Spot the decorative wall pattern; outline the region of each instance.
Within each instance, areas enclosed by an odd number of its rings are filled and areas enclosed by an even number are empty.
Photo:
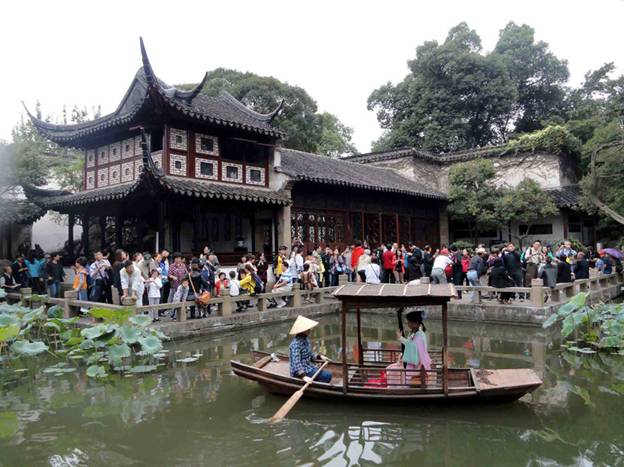
[[[139,156],[142,155],[142,149],[141,147],[142,139],[140,135],[138,135],[134,137],[134,154],[135,156]]]
[[[218,178],[218,161],[210,159],[196,158],[195,161],[195,177],[204,179],[217,180]]]
[[[134,176],[134,163],[130,161],[131,162],[126,162],[121,165],[121,182],[128,182],[133,180]]]
[[[197,154],[201,154],[217,156],[219,155],[219,151],[218,138],[206,134],[196,133],[195,136],[195,151]]]
[[[246,166],[245,182],[246,184],[259,185],[264,186],[266,180],[265,167]]]
[[[137,159],[135,160],[134,161],[134,178],[135,180],[138,179],[141,173],[141,171],[143,163],[142,159]]]
[[[156,151],[151,154],[152,159],[154,163],[158,168],[162,169],[162,165],[163,161],[162,151]]]
[[[109,162],[109,147],[107,146],[102,146],[97,149],[97,165],[100,165],[105,164]]]
[[[109,158],[110,162],[120,161],[121,157],[121,144],[120,142],[116,142],[109,145]]]
[[[169,147],[172,149],[178,149],[176,150],[186,151],[188,147],[187,135],[187,131],[178,129],[173,128],[169,128]]]
[[[234,163],[226,162],[222,162],[222,167],[221,178],[223,181],[241,183],[243,182],[243,165]]]
[[[134,138],[129,138],[122,141],[122,158],[126,159],[127,158],[131,158],[134,154]]]
[[[100,187],[104,187],[109,185],[109,171],[108,167],[104,168],[101,168],[97,170],[97,186]]]
[[[169,173],[173,175],[183,176],[187,176],[187,161],[185,155],[175,154],[170,154],[169,159],[170,160],[169,167]]]
[[[86,151],[86,166],[89,167],[94,167],[96,162],[96,151],[93,149],[91,149]]]
[[[88,170],[86,173],[86,189],[91,189],[95,188],[95,177],[96,175],[95,170]]]
[[[109,184],[111,185],[120,183],[121,179],[121,165],[117,164],[119,165],[116,165],[110,166],[109,171]]]

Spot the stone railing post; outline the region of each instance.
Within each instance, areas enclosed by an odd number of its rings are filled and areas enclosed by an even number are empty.
[[[423,277],[420,279],[420,283],[423,284],[427,284],[431,283],[431,279],[428,277]]]
[[[532,305],[540,307],[544,306],[544,284],[542,279],[532,279],[531,284],[531,293],[530,291]]]
[[[69,300],[75,300],[77,297],[77,292],[73,290],[68,290],[64,292],[64,302],[63,306],[64,310],[63,315],[64,313],[64,318],[67,319],[71,318],[73,314],[73,310],[71,306],[69,304]]]
[[[224,295],[222,294],[223,301],[220,307],[220,316],[228,316],[232,315],[232,301],[230,296],[228,295]]]
[[[314,297],[314,302],[317,304],[322,304],[324,300],[324,298],[325,292],[321,290],[317,290]]]
[[[181,302],[178,311],[178,322],[185,322],[187,319],[187,309],[186,302]]]
[[[338,278],[338,285],[343,285],[347,283],[348,283],[348,278],[347,274],[340,274]]]
[[[257,296],[257,309],[262,312],[266,311],[268,307],[267,302],[268,304],[268,300],[264,294],[261,294]]]
[[[302,299],[301,290],[298,286],[298,284],[296,284],[292,287],[294,287],[292,291],[293,292],[292,299],[292,306],[295,307],[301,307],[302,305]]]

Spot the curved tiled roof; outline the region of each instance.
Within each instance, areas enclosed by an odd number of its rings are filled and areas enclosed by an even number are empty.
[[[490,158],[525,153],[529,151],[520,151],[516,148],[512,148],[503,144],[504,145],[488,146],[485,147],[446,153],[433,153],[410,147],[352,155],[342,159],[363,164],[374,162],[390,160],[406,157],[411,157],[436,163],[443,164],[449,164],[471,160],[479,158]]]
[[[446,200],[446,194],[433,190],[422,184],[402,176],[390,169],[356,163],[341,159],[337,159],[285,148],[280,148],[281,158],[281,164],[277,170],[297,180],[303,180],[320,183],[349,186],[363,189],[398,193],[442,200]]]
[[[207,76],[192,90],[184,91],[168,85],[154,74],[141,38],[141,49],[143,65],[136,74],[122,100],[114,112],[93,120],[77,124],[63,125],[53,124],[39,119],[26,110],[34,125],[49,139],[61,145],[70,146],[79,144],[81,138],[106,129],[133,123],[140,111],[147,110],[153,105],[163,103],[183,116],[227,127],[234,127],[248,131],[281,138],[286,134],[271,124],[280,109],[282,104],[269,114],[261,114],[250,109],[225,91],[214,97],[199,94],[205,83]]]
[[[580,201],[580,197],[582,192],[580,185],[569,185],[556,188],[549,189],[545,190],[551,195],[555,204],[558,208],[573,208],[578,206]]]
[[[146,178],[150,177],[155,181],[165,190],[181,195],[202,198],[211,198],[227,200],[234,200],[256,202],[269,204],[286,205],[290,203],[290,199],[286,194],[268,189],[243,187],[238,185],[170,176],[164,176],[154,177],[149,171],[145,171],[137,181],[102,188],[68,194],[50,193],[29,194],[29,198],[39,205],[48,209],[62,209],[67,207],[84,205],[97,202],[124,198],[129,195],[140,190],[141,185]]]
[[[0,225],[15,224],[29,224],[41,218],[45,213],[45,209],[27,200],[0,199]]]

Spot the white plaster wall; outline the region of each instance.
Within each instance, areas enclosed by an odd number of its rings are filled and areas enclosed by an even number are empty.
[[[62,249],[68,237],[68,216],[49,211],[40,219],[33,224],[32,229],[32,245],[39,244],[45,252],[49,252],[58,251]],[[81,239],[82,230],[82,226],[74,226],[74,241]]]

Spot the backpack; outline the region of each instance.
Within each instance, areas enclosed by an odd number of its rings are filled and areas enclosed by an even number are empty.
[[[257,274],[254,274],[253,277],[255,283],[254,288],[254,294],[258,294],[266,292],[265,291],[265,285]]]

